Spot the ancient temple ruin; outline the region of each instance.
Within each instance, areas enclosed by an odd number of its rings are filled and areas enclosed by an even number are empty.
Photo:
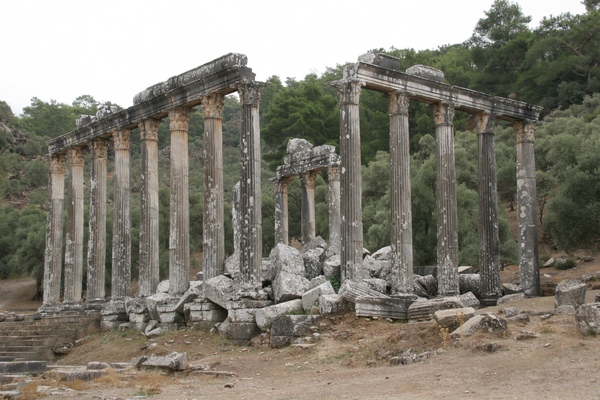
[[[298,304],[291,299],[302,299],[300,310],[325,313],[343,309],[342,302],[372,297],[393,318],[406,318],[408,306],[416,300],[414,293],[409,138],[409,101],[427,102],[434,109],[437,169],[437,281],[439,297],[459,296],[457,207],[453,117],[455,109],[471,113],[476,123],[479,145],[479,170],[480,300],[485,305],[493,305],[502,294],[500,283],[498,204],[494,142],[494,121],[501,118],[514,124],[517,140],[517,178],[521,285],[526,295],[539,296],[534,147],[534,131],[542,108],[446,84],[441,71],[425,66],[413,66],[402,73],[399,60],[385,55],[368,53],[344,69],[343,79],[332,83],[338,88],[340,105],[340,156],[332,146],[314,146],[298,138],[289,142],[285,163],[277,169],[275,221],[276,246],[268,260],[263,260],[262,237],[259,105],[262,83],[256,81],[244,55],[232,53],[144,90],[134,97],[134,105],[121,111],[109,107],[100,110],[96,117],[85,117],[79,120],[77,129],[47,142],[51,159],[43,305],[41,311],[56,312],[82,304],[83,236],[83,169],[86,153],[91,155],[89,237],[87,258],[87,284],[84,308],[101,307],[109,322],[130,321],[134,327],[143,328],[150,318],[164,324],[198,321],[226,321],[232,339],[247,339],[272,323],[261,319],[268,309],[275,313],[297,312]],[[382,92],[389,98],[390,118],[391,210],[391,252],[386,279],[392,290],[386,293],[385,279],[362,286],[365,276],[361,196],[362,192],[359,116],[359,99],[362,88]],[[239,239],[235,254],[240,271],[232,279],[224,272],[222,121],[223,96],[238,92],[242,109],[240,133],[241,177],[239,192]],[[190,109],[201,104],[204,116],[205,177],[204,181],[203,282],[190,282],[188,178],[188,124]],[[161,119],[168,116],[170,121],[170,215],[168,295],[155,299],[158,282],[158,130]],[[142,160],[141,193],[139,294],[131,300],[130,134],[136,126],[140,132]],[[107,149],[112,142],[115,155],[115,186],[112,249],[112,306],[105,302],[106,207]],[[310,255],[304,256],[288,245],[287,182],[294,176],[299,176],[302,184],[302,241]],[[329,247],[315,237],[314,178],[321,170],[327,170],[329,185]],[[317,273],[326,267],[305,269],[304,263],[325,263],[324,256],[338,257],[337,275],[344,287],[336,294],[327,280]],[[65,164],[69,175],[66,233],[63,239],[63,205],[65,201]],[[159,303],[159,307],[149,311],[148,301]],[[61,300],[61,280],[65,287]]]

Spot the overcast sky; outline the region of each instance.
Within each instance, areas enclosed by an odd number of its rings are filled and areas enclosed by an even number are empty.
[[[409,0],[299,0],[295,1],[281,0],[105,0],[101,1],[67,0],[1,0],[0,5],[0,37],[2,41],[2,55],[0,63],[0,100],[6,101],[18,116],[33,96],[48,102],[53,99],[70,105],[78,95],[89,94],[99,101],[112,101],[124,107],[130,106],[134,95],[145,88],[231,52],[242,53],[248,57],[248,65],[262,82],[274,74],[284,80],[291,76],[301,81],[309,72],[320,74],[328,67],[355,61],[359,55],[376,48],[392,48],[435,49],[442,45],[460,43],[469,38],[477,22],[491,6],[494,0]],[[518,0],[524,14],[533,17],[532,27],[536,27],[543,17],[568,12],[579,14],[586,11],[580,0]]]

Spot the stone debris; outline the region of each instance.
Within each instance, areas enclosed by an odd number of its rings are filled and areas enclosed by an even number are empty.
[[[86,366],[86,369],[91,370],[103,370],[111,367],[110,366],[110,365],[106,363],[102,362],[97,362],[91,361],[93,362],[88,362]]]
[[[444,310],[439,310],[434,312],[433,318],[441,327],[446,328],[450,331],[453,331],[470,319],[474,317],[475,310],[471,307],[467,307],[463,308]]]
[[[577,327],[582,335],[587,336],[596,336],[600,334],[600,302],[595,302],[593,303],[589,303],[579,306],[575,315],[575,320]]]
[[[323,261],[323,274],[326,278],[339,280],[340,275],[341,263],[341,259],[339,254],[335,254]]]
[[[439,298],[427,300],[428,299],[418,299],[408,307],[408,319],[412,321],[419,321],[432,319],[435,312],[439,310],[454,309],[463,308],[464,304],[459,297],[447,297],[443,298]]]
[[[265,331],[271,328],[271,326],[273,319],[281,315],[288,314],[303,313],[302,299],[295,299],[290,301],[276,304],[256,310],[255,317],[256,323],[261,330]]]
[[[331,295],[336,293],[329,281],[326,281],[318,286],[311,289],[305,292],[302,296],[302,307],[305,313],[309,313],[312,308],[316,306],[318,311],[319,302],[319,298],[323,295]]]
[[[474,274],[475,272],[474,268],[471,266],[459,266],[458,269],[458,274]]]
[[[555,294],[555,306],[556,308],[567,305],[572,306],[576,309],[581,305],[585,303],[586,284],[578,280],[566,279],[557,284]]]
[[[434,275],[429,274],[424,276],[415,276],[414,281],[414,289],[415,293],[421,297],[430,298],[434,298],[437,294],[438,287],[437,286],[437,280]]]
[[[516,340],[527,340],[539,338],[540,336],[539,334],[529,331],[522,331],[517,335]]]
[[[505,296],[508,295],[520,293],[524,292],[520,284],[512,283],[505,283],[503,284],[502,285],[502,292]]]
[[[464,273],[458,275],[459,281],[459,290],[461,294],[469,292],[473,293],[478,298],[480,294],[480,283],[481,279],[479,274],[470,274]]]
[[[204,296],[211,301],[226,309],[230,301],[235,300],[239,298],[239,287],[236,285],[234,280],[223,275],[219,275],[206,281],[203,285],[204,289]]]
[[[506,320],[500,318],[494,314],[489,313],[487,314],[479,314],[470,319],[451,333],[451,338],[455,339],[464,336],[469,336],[479,331],[483,330],[492,333],[501,333],[506,332],[508,328]]]
[[[404,321],[408,321],[408,314],[409,306],[414,303],[417,298],[417,295],[407,294],[403,295],[399,294],[392,297],[381,297],[359,296],[356,300],[355,305],[356,315],[360,317],[378,317],[394,319]]]
[[[512,302],[524,299],[526,294],[522,293],[517,293],[515,294],[505,295],[499,298],[497,302],[498,305]]]
[[[349,305],[343,298],[343,297],[337,294],[333,294],[329,295],[323,295],[319,297],[319,314],[324,315],[339,313],[343,312],[349,309]]]
[[[149,367],[161,368],[175,371],[179,371],[188,369],[189,367],[187,360],[187,353],[180,353],[174,352],[166,356],[160,356],[152,355],[142,362],[140,366]]]
[[[46,372],[48,362],[44,361],[8,361],[6,362],[0,362],[0,374],[21,374],[25,373],[30,374],[40,374]]]
[[[553,267],[555,265],[556,261],[555,259],[551,257],[543,264],[543,267],[546,268]]]
[[[361,296],[366,297],[373,297],[388,298],[390,297],[379,292],[369,288],[367,284],[363,283],[358,283],[348,280],[346,280],[337,293],[346,301],[350,303],[355,303],[357,298]]]

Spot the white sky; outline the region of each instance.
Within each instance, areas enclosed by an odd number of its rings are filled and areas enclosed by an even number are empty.
[[[0,100],[6,101],[18,116],[34,96],[46,101],[55,100],[70,105],[78,95],[89,94],[99,101],[112,101],[124,107],[130,106],[134,95],[145,88],[231,52],[242,53],[248,57],[248,65],[262,81],[276,74],[284,81],[288,76],[301,80],[310,72],[321,74],[328,67],[355,61],[359,55],[376,48],[394,48],[435,49],[442,45],[460,43],[469,38],[477,22],[491,6],[494,0],[372,0],[368,1],[348,0],[109,0],[97,1],[75,0],[1,0],[0,5],[0,37],[2,42],[0,64]],[[524,14],[533,17],[532,27],[536,27],[543,17],[568,12],[579,14],[586,11],[580,0],[517,0]]]

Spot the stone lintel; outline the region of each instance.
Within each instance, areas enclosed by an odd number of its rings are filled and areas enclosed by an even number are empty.
[[[334,153],[315,155],[311,152],[311,155],[307,154],[306,158],[290,160],[291,162],[281,165],[277,167],[277,178],[280,179],[287,177],[299,175],[309,171],[320,171],[332,166],[340,166],[340,156]]]

